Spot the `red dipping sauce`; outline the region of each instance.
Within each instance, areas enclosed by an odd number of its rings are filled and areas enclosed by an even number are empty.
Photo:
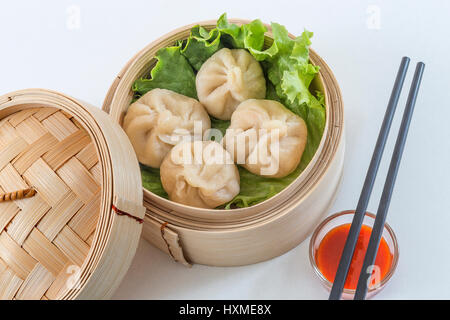
[[[315,256],[317,266],[324,277],[329,281],[333,283],[346,240],[350,229],[351,224],[347,223],[336,227],[330,230],[324,237],[318,247]],[[355,250],[344,287],[346,289],[355,290],[358,282],[365,255],[370,238],[372,228],[366,225],[363,225],[360,232]],[[382,281],[391,268],[393,256],[387,243],[383,237],[380,242],[375,263],[375,269],[372,274],[370,286],[373,286]]]

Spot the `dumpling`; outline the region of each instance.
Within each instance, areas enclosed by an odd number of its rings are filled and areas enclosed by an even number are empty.
[[[196,77],[196,82],[197,94],[200,101],[205,107],[210,115],[221,120],[229,120],[232,114],[240,102],[253,98],[262,99],[266,96],[266,84],[263,72],[259,63],[252,57],[250,53],[243,49],[233,49],[223,48],[210,57],[201,67]]]
[[[182,142],[175,146],[166,157],[163,162],[160,169],[160,176],[163,187],[168,194],[170,200],[186,205],[203,208],[214,208],[224,204],[232,200],[240,192],[240,178],[238,170],[229,153],[219,143],[212,141],[194,141],[192,142]]]
[[[303,119],[290,111],[278,101],[250,99],[240,104],[232,115],[231,124],[227,130],[223,140],[226,149],[230,152],[236,163],[241,165],[254,174],[270,177],[284,177],[293,171],[299,164],[307,141],[307,128]]]
[[[141,163],[154,168],[159,168],[163,159],[173,146],[183,139],[202,140],[204,132],[211,127],[210,119],[204,107],[196,100],[169,90],[163,89],[153,89],[144,95],[130,106],[124,118],[123,127],[131,142],[137,155],[138,159]]]

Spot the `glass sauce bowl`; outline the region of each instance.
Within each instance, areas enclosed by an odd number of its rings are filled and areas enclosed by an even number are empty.
[[[316,274],[326,289],[330,291],[332,287],[332,283],[323,275],[316,262],[316,253],[324,237],[334,228],[346,224],[351,224],[355,210],[346,210],[332,215],[325,219],[315,230],[311,237],[309,249],[309,256],[311,264]],[[369,287],[366,297],[367,300],[383,289],[394,273],[398,262],[399,252],[397,239],[391,227],[386,222],[384,228],[382,235],[386,242],[392,255],[392,261],[389,270],[377,286]],[[362,225],[366,225],[372,228],[374,223],[375,217],[373,213],[366,212]],[[342,299],[348,300],[353,298],[356,290],[348,289],[344,289],[342,295]]]

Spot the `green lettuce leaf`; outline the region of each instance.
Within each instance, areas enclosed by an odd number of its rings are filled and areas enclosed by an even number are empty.
[[[196,26],[192,28],[190,36],[187,41],[182,43],[182,47],[181,52],[187,59],[192,67],[197,71],[199,70],[203,63],[217,51],[224,47],[221,41],[221,34],[218,29],[214,29],[209,32],[201,26]]]
[[[158,88],[168,89],[193,98],[197,98],[195,82],[195,74],[187,59],[182,55],[180,46],[174,46],[161,49],[157,53],[156,58],[158,61],[152,70],[150,79],[142,78],[135,81],[132,88],[135,93],[135,99],[153,89]]]
[[[226,47],[234,49],[248,49],[258,61],[262,61],[276,54],[277,50],[276,46],[264,51],[263,51],[265,36],[267,29],[262,22],[258,19],[246,24],[239,26],[235,24],[231,24],[228,22],[226,13],[224,13],[217,22],[217,29],[222,35],[223,42]]]
[[[315,76],[319,71],[319,67],[312,65],[309,61],[309,52],[310,38],[314,34],[305,30],[299,38],[291,39],[285,27],[272,22],[272,29],[274,37],[274,44],[271,46],[276,46],[278,50],[277,54],[269,58],[270,64],[267,71],[268,76],[270,80],[274,85],[279,96],[284,100],[286,107],[290,108],[290,104],[296,103],[300,105],[303,103],[310,104],[312,99],[312,95],[309,90],[310,85]]]
[[[299,168],[289,175],[283,178],[269,178],[253,174],[241,166],[238,166],[240,177],[240,193],[231,201],[225,205],[224,209],[230,209],[234,207],[238,207],[242,208],[251,206],[263,201],[277,194],[293,181],[297,177],[300,172],[297,172]]]
[[[166,198],[168,198],[168,195],[164,189],[161,182],[160,175],[160,170],[158,169],[149,167],[142,164],[140,164],[140,165],[142,180],[143,187],[148,190],[159,196]]]
[[[228,22],[226,12],[217,20],[217,29],[222,35],[222,40],[225,46],[229,48],[233,48],[236,49],[240,48],[244,48],[244,31],[242,25],[241,27],[234,24],[229,24]]]

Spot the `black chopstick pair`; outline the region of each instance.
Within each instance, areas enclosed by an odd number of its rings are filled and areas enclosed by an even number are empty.
[[[359,235],[370,197],[393,119],[408,68],[410,59],[403,56],[398,72],[379,134],[358,203],[340,261],[329,298],[331,300],[336,300],[340,299]],[[370,267],[374,264],[386,218],[394,186],[400,163],[406,140],[408,131],[425,66],[423,62],[419,62],[416,66],[414,77],[411,86],[392,157],[376,216],[361,272],[354,297],[355,300],[361,300],[365,299],[368,287],[368,282],[372,275]]]

